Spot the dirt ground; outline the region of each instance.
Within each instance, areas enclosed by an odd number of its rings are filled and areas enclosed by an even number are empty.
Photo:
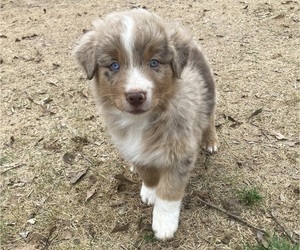
[[[2,0],[0,5],[1,25],[0,35],[1,47],[1,136],[0,178],[1,190],[1,249],[225,249],[243,249],[246,244],[257,244],[257,235],[250,225],[281,236],[286,230],[294,240],[298,240],[300,235],[299,220],[299,85],[300,81],[299,68],[299,2],[291,0],[249,0],[245,1],[225,0],[138,1],[94,0],[86,1],[56,0]],[[199,151],[199,158],[186,191],[182,208],[180,224],[174,240],[165,243],[154,240],[150,228],[152,207],[142,205],[139,197],[140,179],[128,171],[128,166],[110,143],[108,135],[102,123],[101,115],[97,114],[87,80],[72,56],[72,48],[84,29],[88,29],[92,20],[109,12],[129,9],[141,7],[157,13],[165,18],[179,21],[189,28],[195,39],[200,42],[207,53],[214,71],[218,90],[217,130],[221,145],[219,152],[211,157]],[[236,192],[245,187],[257,189],[264,199],[260,204],[250,207],[238,201]],[[241,217],[249,224],[244,225],[216,209],[203,204],[201,199]]]

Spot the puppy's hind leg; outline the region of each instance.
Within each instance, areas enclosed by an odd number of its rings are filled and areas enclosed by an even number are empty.
[[[201,145],[203,149],[210,153],[214,153],[218,151],[218,145],[219,147],[218,139],[215,128],[215,112],[213,111],[209,118],[209,123],[206,129],[204,130],[202,138],[202,142]]]

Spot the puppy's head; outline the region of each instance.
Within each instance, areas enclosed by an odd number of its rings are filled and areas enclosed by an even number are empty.
[[[96,90],[96,95],[100,100],[104,107],[112,107],[122,111],[134,114],[140,114],[158,108],[162,109],[166,107],[167,102],[176,91],[175,79],[180,77],[180,75],[187,62],[189,54],[189,47],[191,40],[190,36],[185,34],[181,29],[174,28],[174,26],[164,23],[162,19],[156,15],[147,11],[139,9],[121,13],[114,13],[110,14],[103,19],[96,20],[93,24],[93,29],[84,34],[79,43],[75,49],[75,55],[78,61],[85,71],[88,79],[95,78]]]

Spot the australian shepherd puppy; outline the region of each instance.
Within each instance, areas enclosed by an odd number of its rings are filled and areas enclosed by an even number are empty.
[[[75,55],[79,63],[85,71],[88,79],[94,79],[93,89],[97,104],[100,108],[113,142],[127,161],[131,163],[143,181],[140,193],[141,198],[144,203],[154,205],[152,227],[157,238],[164,240],[172,238],[178,227],[181,201],[198,153],[200,145],[211,153],[217,151],[217,138],[214,122],[214,115],[216,99],[215,86],[211,70],[200,47],[183,28],[174,23],[165,22],[159,16],[142,9],[135,9],[130,11],[109,14],[103,19],[94,20],[92,29],[84,34],[75,49]]]

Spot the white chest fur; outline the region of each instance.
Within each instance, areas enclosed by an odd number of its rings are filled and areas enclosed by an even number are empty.
[[[143,152],[145,152],[145,143],[143,139],[146,127],[148,126],[148,116],[137,116],[128,114],[124,115],[119,113],[119,118],[114,124],[114,129],[120,130],[120,133],[112,133],[112,138],[113,142],[117,147],[126,160],[130,161],[137,164],[144,164],[143,159],[145,159],[143,156]]]

